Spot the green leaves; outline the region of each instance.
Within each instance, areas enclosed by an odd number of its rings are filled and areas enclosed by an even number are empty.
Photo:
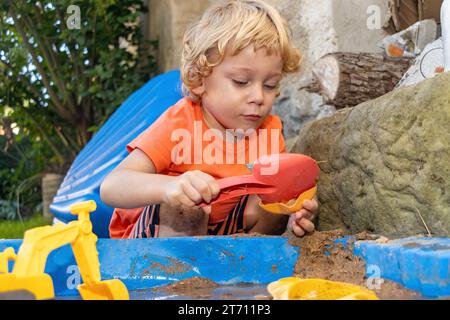
[[[8,158],[8,167],[0,167],[0,177],[17,177],[7,183],[14,184],[25,177],[47,170],[60,170],[66,168],[91,137],[123,101],[156,73],[156,59],[152,53],[157,46],[157,42],[144,42],[137,21],[144,7],[141,0],[77,0],[73,1],[61,0],[45,1],[23,0],[5,0],[0,3],[0,115],[15,123],[19,129],[15,134],[13,142],[21,152],[14,153],[13,158],[0,152],[0,160]],[[69,5],[79,6],[80,29],[68,29],[66,23],[71,14],[66,11]],[[14,187],[0,190],[0,199],[8,198]],[[6,141],[0,141],[0,148],[4,149]],[[3,170],[10,170],[3,176]]]
[[[19,0],[15,1],[6,0],[9,5],[0,5],[0,79],[7,84],[1,87],[3,98],[14,93],[15,98],[9,101],[15,112],[20,112],[18,105],[23,105],[23,100],[34,100],[29,109],[45,107],[57,116],[50,119],[37,119],[38,123],[53,121],[67,123],[69,128],[63,128],[64,133],[77,140],[77,150],[66,150],[58,137],[51,131],[47,133],[50,141],[67,155],[81,149],[93,133],[89,128],[95,127],[96,123],[101,123],[134,91],[141,86],[155,74],[156,66],[155,59],[151,53],[156,43],[144,42],[140,33],[138,18],[144,8],[141,0],[85,0],[73,1],[70,5],[78,5],[81,23],[79,29],[68,29],[66,23],[73,12],[67,11],[69,4],[66,0],[44,1]],[[21,83],[18,88],[14,88],[19,79]],[[37,131],[30,126],[30,131]],[[150,63],[139,63],[146,60]],[[86,118],[80,120],[80,115]]]

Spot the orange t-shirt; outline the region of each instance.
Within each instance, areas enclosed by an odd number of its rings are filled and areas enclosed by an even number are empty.
[[[201,106],[184,97],[167,110],[147,129],[126,146],[129,153],[137,148],[144,152],[152,161],[158,174],[177,176],[188,171],[199,170],[209,174],[218,179],[227,177],[252,174],[246,166],[247,163],[253,163],[259,156],[285,152],[285,145],[282,133],[282,123],[278,116],[269,115],[253,135],[248,130],[243,139],[235,140],[226,137],[218,131],[210,130],[203,118]],[[114,211],[110,226],[111,237],[126,237],[131,231],[133,225],[137,220],[143,208],[126,210],[122,209]],[[230,211],[238,202],[238,198],[211,205],[210,223],[216,223],[225,220]]]

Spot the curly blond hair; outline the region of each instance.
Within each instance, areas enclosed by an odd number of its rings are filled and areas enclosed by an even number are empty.
[[[195,102],[202,100],[191,90],[200,86],[203,79],[211,73],[212,69],[223,61],[226,52],[233,56],[249,45],[254,45],[255,49],[266,48],[269,54],[275,53],[280,54],[283,60],[283,74],[297,71],[301,62],[301,55],[299,50],[292,44],[290,28],[285,20],[276,9],[261,0],[229,0],[212,6],[206,10],[202,17],[187,29],[184,36],[181,63],[181,73],[183,94]],[[218,53],[219,59],[210,60],[212,52]]]

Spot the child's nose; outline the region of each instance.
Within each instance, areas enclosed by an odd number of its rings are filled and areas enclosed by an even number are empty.
[[[254,84],[251,88],[250,96],[249,97],[250,103],[254,103],[258,105],[259,105],[263,104],[264,98],[264,90],[263,85],[259,84]]]

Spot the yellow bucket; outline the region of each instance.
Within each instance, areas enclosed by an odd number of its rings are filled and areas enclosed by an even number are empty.
[[[274,300],[379,300],[379,299],[374,292],[363,287],[341,282],[337,282],[320,279],[304,279],[293,277],[287,277],[269,284],[267,288],[270,294],[273,296]]]

